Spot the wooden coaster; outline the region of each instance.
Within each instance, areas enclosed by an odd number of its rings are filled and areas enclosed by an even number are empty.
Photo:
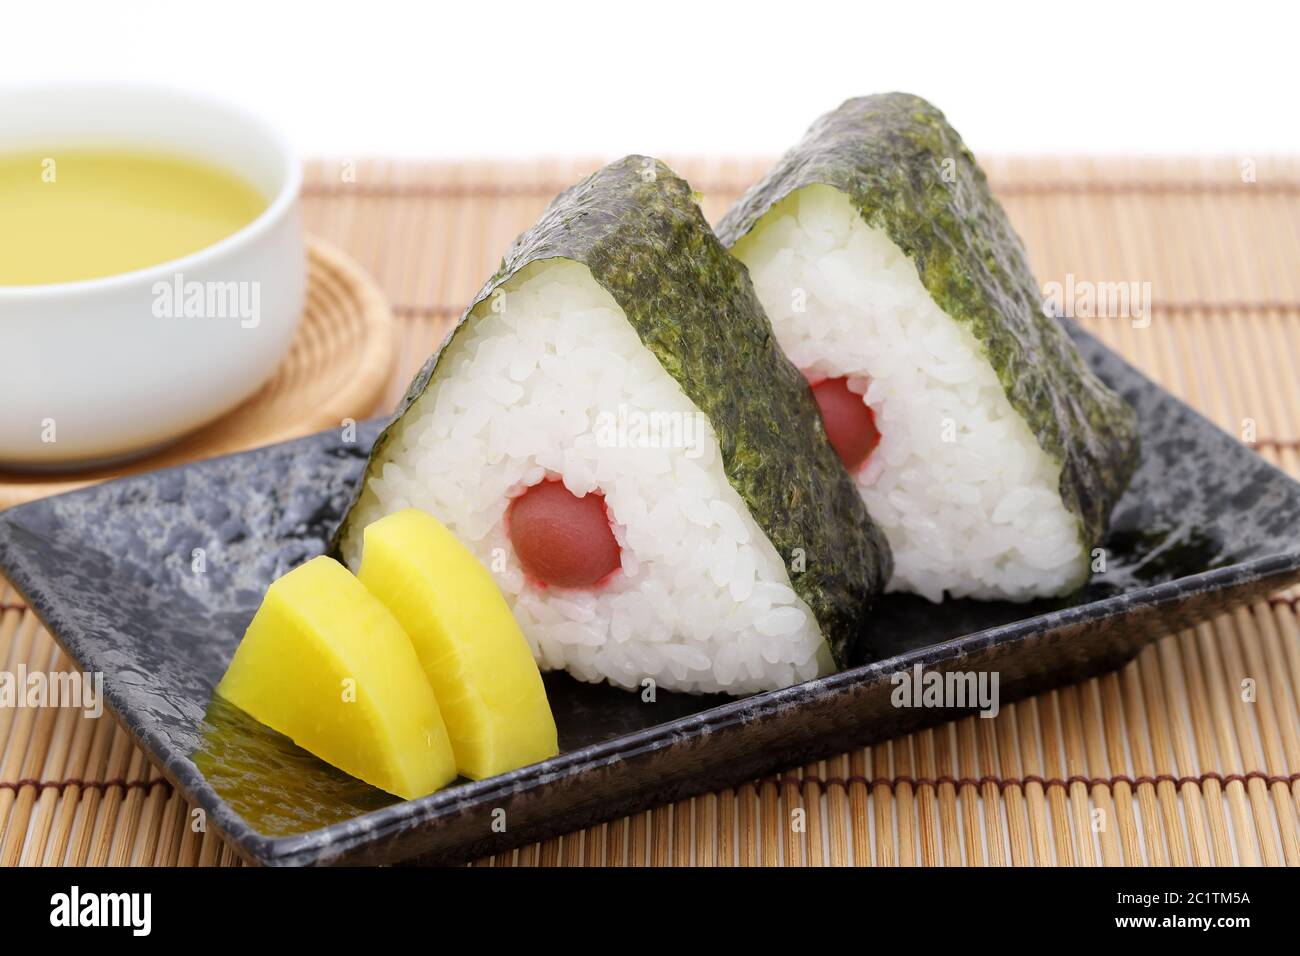
[[[120,476],[257,447],[340,426],[344,419],[361,419],[374,413],[388,380],[395,351],[393,314],[386,298],[367,274],[351,259],[329,243],[308,236],[308,286],[304,313],[287,355],[271,379],[256,394],[224,416],[155,453],[124,464],[82,472],[49,475],[0,472],[0,509]]]

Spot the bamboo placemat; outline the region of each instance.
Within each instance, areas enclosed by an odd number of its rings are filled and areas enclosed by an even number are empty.
[[[1154,644],[1120,671],[1004,708],[994,720],[974,717],[515,851],[475,865],[912,864],[1300,864],[1300,630],[1295,597],[1281,595]],[[1300,160],[1228,159],[1209,161],[993,161],[985,166],[1029,248],[1040,281],[1151,282],[1152,322],[1144,329],[1120,319],[1085,320],[1084,325],[1149,375],[1294,476],[1300,476],[1300,387],[1295,372],[1300,333]],[[399,369],[389,384],[389,405],[495,265],[509,240],[533,221],[555,191],[597,165],[595,161],[435,164],[345,160],[311,165],[305,186],[307,228],[346,249],[376,278],[400,316]],[[189,807],[110,718],[90,719],[72,710],[0,709],[0,863],[233,864],[238,861],[213,833],[194,832]],[[0,582],[0,661],[46,670],[70,664],[14,594]],[[701,191],[706,214],[715,219],[764,168],[764,162],[673,163]]]

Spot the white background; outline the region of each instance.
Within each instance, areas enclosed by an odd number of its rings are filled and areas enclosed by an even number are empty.
[[[751,3],[670,0],[398,3],[379,0],[301,3],[229,0],[214,3],[0,0],[0,85],[57,80],[147,80],[203,90],[258,108],[288,132],[304,154],[510,157],[575,154],[610,156],[628,153],[740,155],[778,152],[794,141],[813,118],[852,95],[898,89],[924,94],[942,108],[975,150],[992,153],[1300,154],[1300,61],[1295,4],[1113,2],[1008,4],[925,0]]]

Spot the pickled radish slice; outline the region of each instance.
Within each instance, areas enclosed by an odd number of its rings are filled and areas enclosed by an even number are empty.
[[[439,704],[459,773],[477,781],[546,759],[558,753],[557,732],[542,679],[527,642],[491,573],[447,528],[426,512],[410,508],[387,515],[366,527],[358,580],[390,611],[408,635]]]

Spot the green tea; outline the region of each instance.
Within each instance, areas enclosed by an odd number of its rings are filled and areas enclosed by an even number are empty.
[[[77,281],[129,272],[180,258],[222,240],[253,221],[267,207],[267,201],[252,185],[232,173],[200,161],[165,155],[107,148],[8,154],[0,153],[0,287]]]

